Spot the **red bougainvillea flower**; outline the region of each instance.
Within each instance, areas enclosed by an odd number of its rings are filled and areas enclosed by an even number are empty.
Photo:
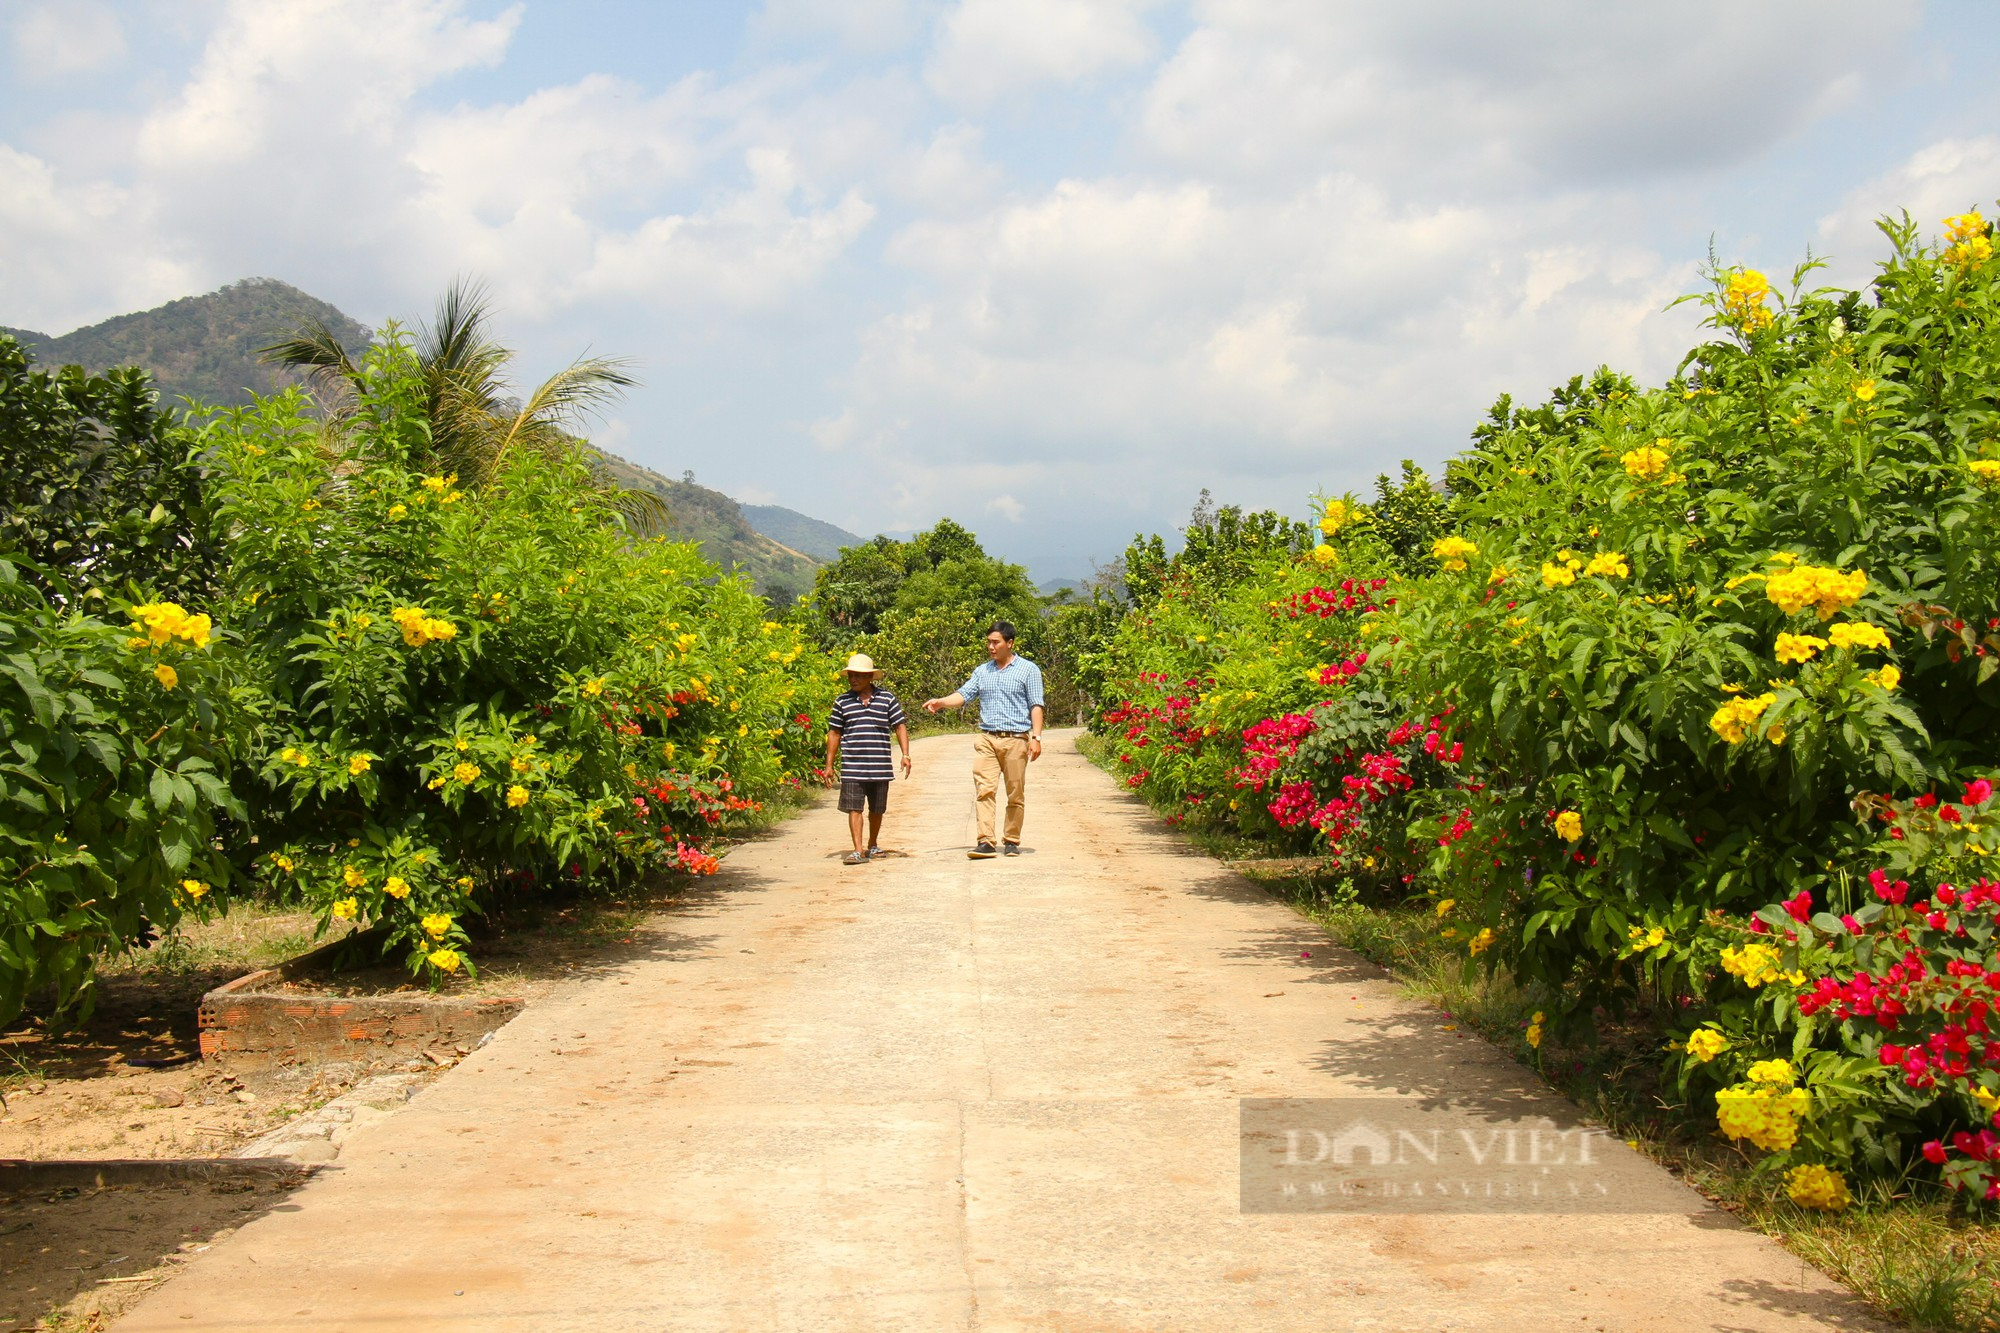
[[[1871,872],[1869,877],[1871,886],[1878,897],[1891,904],[1900,905],[1905,902],[1909,887],[1907,881],[1897,880],[1892,884],[1883,870],[1878,869]]]
[[[1982,778],[1966,784],[1963,804],[1976,807],[1982,805],[1990,799],[1993,790],[1992,785],[1988,780]]]

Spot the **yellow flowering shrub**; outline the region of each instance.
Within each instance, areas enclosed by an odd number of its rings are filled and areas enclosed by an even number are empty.
[[[1800,1120],[1809,1109],[1810,1099],[1804,1090],[1745,1082],[1717,1093],[1717,1121],[1720,1128],[1730,1139],[1745,1140],[1766,1151],[1781,1152],[1789,1150],[1797,1143]]]
[[[1814,1162],[1794,1167],[1785,1174],[1785,1189],[1787,1196],[1800,1205],[1815,1210],[1833,1212],[1845,1209],[1852,1201],[1846,1180],[1839,1172]]]
[[[257,659],[272,687],[266,779],[277,796],[261,814],[258,838],[293,861],[285,880],[331,921],[386,926],[414,969],[437,976],[473,970],[463,916],[494,885],[525,893],[543,885],[654,872],[705,873],[715,866],[702,844],[816,767],[820,720],[838,682],[829,659],[744,584],[704,561],[695,547],[637,535],[584,453],[546,442],[508,457],[495,474],[464,485],[433,451],[423,376],[405,338],[394,330],[367,354],[357,408],[330,442],[298,394],[280,394],[217,422],[207,456],[234,545],[227,590],[231,630]],[[133,636],[152,652],[193,651],[213,627],[171,603],[135,606]]]
[[[1666,473],[1670,460],[1661,440],[1660,445],[1647,445],[1625,452],[1621,457],[1621,463],[1627,474],[1636,479],[1644,481],[1656,480]]]
[[[1859,570],[1843,573],[1836,569],[1802,563],[1769,575],[1764,581],[1767,598],[1790,615],[1813,607],[1823,621],[1858,601],[1867,588],[1867,575]]]
[[[1709,1063],[1727,1049],[1729,1044],[1723,1033],[1713,1027],[1703,1027],[1690,1034],[1685,1044],[1685,1050],[1690,1057],[1700,1063]]]
[[[1969,268],[1983,263],[1992,257],[1992,227],[1976,208],[1969,212],[1943,219],[1949,244],[1942,256],[1946,262]]]
[[[72,1006],[88,1011],[96,960],[172,928],[188,914],[203,918],[239,879],[240,832],[249,813],[231,785],[254,743],[238,650],[215,635],[213,621],[174,602],[142,600],[121,612],[95,597],[72,595],[60,606],[0,548],[0,813],[0,1027],[12,1022],[30,994],[39,993],[59,1015]],[[11,431],[34,405],[0,394],[0,438],[24,445]],[[0,389],[8,388],[10,341],[0,337]],[[44,567],[36,576],[59,585],[60,571]],[[114,552],[104,553],[111,569],[124,568]],[[0,513],[0,529],[22,514]]]
[[[1608,369],[1574,377],[1536,400],[1498,399],[1434,496],[1439,510],[1383,506],[1338,533],[1347,570],[1382,569],[1394,582],[1342,647],[1369,654],[1366,677],[1345,676],[1338,648],[1294,655],[1291,589],[1241,617],[1226,580],[1165,596],[1142,587],[1120,611],[1119,654],[1160,683],[1111,695],[1107,740],[1144,715],[1122,775],[1166,815],[1195,823],[1209,807],[1228,810],[1228,833],[1323,857],[1355,890],[1432,903],[1435,931],[1489,965],[1499,960],[1568,1026],[1671,999],[1677,1050],[1659,1057],[1681,1074],[1690,1105],[1719,1087],[1718,1126],[1749,1148],[1793,1155],[1775,1167],[1865,1159],[1899,1121],[1867,1022],[1801,1021],[1815,947],[1869,936],[1868,870],[1932,837],[1933,825],[1883,814],[1882,796],[1926,797],[1954,814],[1980,807],[2000,733],[2000,428],[1993,409],[2000,286],[1983,218],[1965,218],[1941,251],[1900,220],[1884,225],[1895,254],[1865,292],[1773,288],[1761,272],[1727,267],[1711,273],[1702,338],[1666,382],[1648,386]],[[1244,701],[1251,664],[1268,663],[1279,688]],[[1803,1200],[1838,1199],[1827,1179],[1804,1173]],[[1408,857],[1383,880],[1368,857]],[[1991,877],[1984,863],[1951,883]]]
[[[1720,964],[1724,971],[1741,979],[1745,985],[1753,989],[1783,978],[1784,974],[1780,966],[1780,956],[1775,949],[1767,945],[1752,943],[1738,947],[1726,947],[1721,951]]]
[[[1593,556],[1584,569],[1585,574],[1590,576],[1612,578],[1625,578],[1630,576],[1630,570],[1626,557],[1620,552],[1599,552]]]
[[[1828,647],[1828,640],[1808,635],[1797,635],[1780,632],[1775,641],[1775,657],[1781,663],[1803,663],[1809,661],[1820,651]]]
[[[406,606],[393,609],[389,617],[400,629],[405,645],[412,647],[421,647],[430,643],[448,641],[456,637],[457,627],[448,620],[428,615],[422,608]]]
[[[1850,650],[1863,649],[1887,650],[1892,644],[1887,633],[1875,625],[1863,622],[1843,622],[1829,627],[1828,638],[1834,647]],[[1780,641],[1787,637],[1781,633]]]
[[[1765,693],[1754,697],[1742,697],[1727,699],[1711,715],[1708,725],[1713,732],[1730,745],[1740,744],[1762,716],[1776,701],[1775,693]]]
[[[1723,317],[1748,333],[1769,328],[1773,323],[1773,314],[1764,303],[1772,292],[1768,280],[1763,273],[1750,269],[1733,272],[1728,279],[1722,301]]]
[[[1434,542],[1431,548],[1431,554],[1439,563],[1441,569],[1451,572],[1461,572],[1468,568],[1469,559],[1479,553],[1476,544],[1455,535],[1445,537]]]

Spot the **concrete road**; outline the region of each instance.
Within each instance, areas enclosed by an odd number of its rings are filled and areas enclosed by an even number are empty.
[[[1463,1197],[1343,1194],[1373,1156],[1312,1139],[1286,1163],[1269,1131],[1255,1145],[1256,1181],[1333,1180],[1331,1192],[1258,1195],[1296,1211],[1246,1212],[1239,1191],[1239,1098],[1336,1099],[1279,1109],[1322,1119],[1357,1097],[1385,1129],[1428,1114],[1494,1130],[1542,1115],[1573,1129],[1573,1113],[1505,1055],[1460,1033],[1261,891],[1196,855],[1057,734],[1031,774],[1026,856],[969,862],[971,739],[954,735],[919,742],[916,781],[895,786],[883,862],[843,867],[844,819],[826,805],[728,857],[725,871],[647,931],[644,950],[536,1005],[398,1113],[355,1133],[334,1169],[191,1264],[118,1324],[123,1332],[214,1330],[1091,1330],[1761,1330],[1875,1327],[1843,1290],[1721,1214],[1619,1142],[1594,1139],[1586,1196],[1535,1197],[1464,1212]]]

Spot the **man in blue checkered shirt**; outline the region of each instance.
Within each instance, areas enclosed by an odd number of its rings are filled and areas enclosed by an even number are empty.
[[[975,787],[978,841],[968,855],[978,860],[995,856],[997,790],[1003,778],[1007,791],[1004,854],[1019,855],[1025,808],[1026,765],[1041,756],[1044,713],[1043,679],[1039,667],[1014,652],[1015,628],[1009,621],[996,620],[985,637],[990,661],[979,665],[961,688],[945,698],[928,700],[923,706],[929,713],[979,700],[981,733],[975,743]]]

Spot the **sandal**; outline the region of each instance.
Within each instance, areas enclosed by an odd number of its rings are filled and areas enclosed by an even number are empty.
[[[865,864],[868,858],[864,853],[851,851],[843,856],[843,863],[847,865],[856,865]]]

